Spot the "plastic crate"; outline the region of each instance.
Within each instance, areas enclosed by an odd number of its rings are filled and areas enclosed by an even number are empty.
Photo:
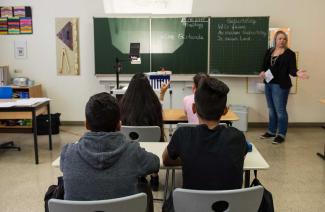
[[[13,95],[13,89],[10,87],[5,86],[1,86],[0,89],[0,99],[11,99]]]

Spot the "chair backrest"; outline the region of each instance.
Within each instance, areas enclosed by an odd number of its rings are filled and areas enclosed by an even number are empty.
[[[179,188],[175,189],[173,193],[173,200],[175,212],[193,212],[200,211],[211,212],[216,211],[239,212],[254,212],[258,211],[262,199],[264,188],[261,186],[256,186],[254,187],[231,190],[210,191],[181,189]]]
[[[128,139],[139,142],[159,142],[161,137],[161,130],[159,126],[122,126],[121,129],[121,131]]]
[[[143,193],[133,195],[129,196],[120,198],[106,200],[88,201],[72,201],[68,200],[50,199],[48,203],[49,208],[49,212],[128,212],[132,211],[137,212],[145,212],[147,207],[147,194]]]
[[[178,128],[181,127],[195,127],[199,125],[200,124],[190,123],[177,123],[176,127]],[[227,124],[225,123],[219,123],[219,125],[227,126]]]
[[[176,128],[185,127],[195,127],[199,124],[191,123],[177,123]]]

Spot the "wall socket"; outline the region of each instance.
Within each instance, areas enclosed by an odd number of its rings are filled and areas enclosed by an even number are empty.
[[[15,73],[23,73],[23,71],[19,69],[15,69],[14,72]]]

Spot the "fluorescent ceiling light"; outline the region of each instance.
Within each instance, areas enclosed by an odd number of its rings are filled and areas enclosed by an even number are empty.
[[[192,10],[193,0],[103,0],[105,13],[110,14],[191,14]]]

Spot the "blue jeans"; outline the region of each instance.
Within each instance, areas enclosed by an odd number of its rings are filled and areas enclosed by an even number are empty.
[[[289,92],[290,89],[282,89],[279,84],[272,84],[269,83],[265,84],[265,92],[269,113],[269,117],[268,132],[275,135],[276,133],[284,138],[287,132],[288,122],[288,116],[286,108]]]

